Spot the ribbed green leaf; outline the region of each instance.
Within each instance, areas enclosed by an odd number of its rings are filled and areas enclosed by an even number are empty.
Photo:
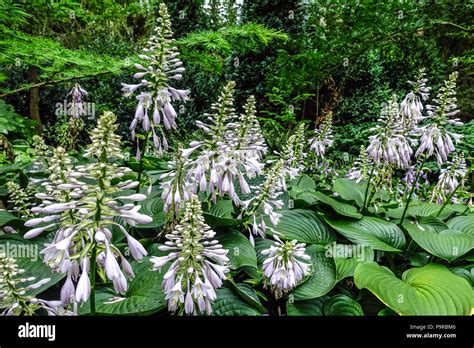
[[[260,316],[261,314],[257,309],[247,303],[231,290],[227,288],[221,288],[217,290],[217,298],[212,305],[213,311],[213,315],[218,316]]]
[[[471,215],[467,216],[461,216],[455,217],[451,219],[447,222],[447,225],[452,229],[461,231],[466,234],[473,236],[474,236],[474,215]]]
[[[357,219],[362,218],[362,214],[358,213],[357,209],[353,206],[345,203],[340,202],[335,199],[328,196],[320,192],[314,192],[313,194],[315,198],[324,204],[329,206],[337,213],[341,215]]]
[[[343,294],[338,295],[334,296],[324,303],[323,310],[325,316],[363,316],[364,314],[362,308],[358,302]]]
[[[342,199],[349,201],[353,201],[360,207],[362,207],[364,199],[365,193],[365,186],[359,184],[352,180],[340,178],[335,181],[333,188],[334,191],[341,196]]]
[[[323,308],[324,302],[330,298],[327,296],[323,296],[321,297],[309,300],[299,301],[288,301],[286,305],[287,313],[288,316],[323,316]]]
[[[424,249],[432,254],[448,261],[452,261],[467,253],[469,251],[474,247],[474,236],[452,229],[447,229],[439,232],[429,225],[415,224],[409,224],[405,226],[414,241]]]
[[[277,225],[273,226],[268,219],[265,220],[268,225],[273,227],[273,228],[281,239],[294,240],[305,243],[318,244],[325,245],[332,242],[336,239],[334,232],[330,230],[316,212],[309,210],[296,209],[292,210],[284,210],[280,212],[282,215]]]
[[[354,221],[355,220],[345,220],[341,219],[337,220],[333,218],[325,217],[326,222],[344,236],[354,243],[369,246],[373,249],[377,250],[392,251],[398,251],[404,247],[406,241],[403,233],[398,226],[388,221],[373,217],[364,216],[362,219]]]
[[[466,280],[454,274],[441,264],[430,264],[420,268],[413,268],[404,272],[401,279],[397,278],[388,268],[380,266],[376,263],[362,263],[357,266],[354,276],[355,284],[359,289],[366,288],[379,298],[386,305],[399,314],[404,315],[470,315],[474,305],[474,291]]]
[[[252,245],[246,236],[241,233],[237,231],[227,231],[217,235],[216,237],[223,246],[223,247],[229,251],[227,255],[231,261],[230,265],[231,269],[236,269],[240,267],[246,266],[248,267],[257,268],[257,259],[254,247]]]
[[[333,258],[326,255],[326,250],[318,245],[311,245],[306,248],[306,253],[311,256],[312,268],[312,274],[305,282],[295,288],[292,293],[294,301],[306,300],[316,298],[324,295],[330,291],[334,287],[337,282],[336,275],[336,267]]]

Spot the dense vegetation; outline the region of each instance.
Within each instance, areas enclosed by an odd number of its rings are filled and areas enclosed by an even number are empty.
[[[0,272],[0,308],[5,315],[173,314],[178,315],[470,315],[474,307],[474,237],[473,178],[474,128],[472,96],[472,5],[459,1],[341,1],[337,0],[181,1],[18,1],[0,0]]]

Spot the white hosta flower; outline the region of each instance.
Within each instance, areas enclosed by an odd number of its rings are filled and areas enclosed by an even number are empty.
[[[141,244],[127,232],[123,226],[116,224],[113,218],[120,217],[127,225],[145,224],[151,222],[152,218],[139,212],[141,206],[133,204],[146,198],[145,194],[137,193],[127,195],[121,194],[125,189],[135,187],[138,183],[131,180],[120,181],[122,177],[131,172],[129,168],[119,167],[114,161],[123,157],[120,148],[120,137],[113,133],[117,129],[116,118],[113,113],[106,112],[99,118],[97,127],[91,131],[91,144],[87,147],[84,156],[96,159],[88,164],[73,167],[67,153],[61,148],[56,149],[51,160],[52,165],[49,180],[42,184],[46,191],[36,196],[43,202],[32,211],[48,215],[26,221],[25,225],[34,228],[25,234],[25,238],[33,238],[47,230],[56,229],[53,240],[40,252],[44,255],[44,261],[55,271],[69,274],[62,290],[62,301],[72,301],[85,302],[90,295],[89,266],[92,248],[96,248],[97,264],[104,269],[107,277],[113,284],[116,291],[123,293],[127,288],[127,282],[124,273],[132,278],[133,272],[121,253],[112,243],[112,229],[115,225],[125,236],[132,257],[140,261],[147,253]],[[71,296],[74,286],[76,281],[75,296]],[[120,257],[123,272],[117,261]]]
[[[417,157],[424,153],[429,157],[435,154],[439,165],[447,161],[448,155],[455,150],[454,144],[458,143],[463,136],[450,130],[449,126],[462,126],[463,124],[459,118],[452,118],[460,112],[457,108],[456,101],[456,80],[459,74],[455,71],[449,77],[433,101],[435,105],[427,105],[427,124],[420,128],[421,132],[420,146],[416,152]]]
[[[212,303],[216,297],[216,289],[221,287],[228,271],[229,258],[227,256],[228,250],[224,249],[214,238],[215,234],[205,222],[202,214],[201,203],[194,194],[186,204],[183,218],[172,233],[166,234],[167,242],[158,248],[163,251],[172,251],[166,256],[150,258],[154,269],[161,269],[165,264],[172,262],[165,275],[162,285],[165,293],[169,311],[180,314],[195,315],[199,313],[212,314]]]
[[[394,95],[389,103],[382,110],[380,118],[378,119],[379,123],[371,130],[376,133],[369,137],[369,145],[366,150],[368,155],[375,163],[379,164],[383,162],[385,165],[394,164],[401,168],[408,167],[413,151],[407,138],[403,133],[403,128],[401,124],[400,113],[396,95]]]
[[[268,169],[265,180],[259,187],[253,187],[255,196],[247,201],[242,202],[244,209],[240,217],[249,221],[250,228],[249,239],[254,246],[254,234],[264,238],[267,226],[264,220],[264,216],[268,216],[272,225],[277,225],[281,214],[275,211],[283,208],[283,201],[278,197],[286,190],[285,179],[285,170],[284,166],[285,162],[283,158]]]
[[[304,171],[305,167],[304,162],[307,154],[304,150],[306,143],[304,132],[305,130],[305,123],[300,123],[296,128],[293,134],[291,134],[282,150],[281,155],[285,162],[284,165],[284,170],[282,175],[287,176],[291,179],[295,178]]]
[[[369,179],[371,164],[366,151],[366,148],[362,145],[360,148],[360,152],[358,158],[354,162],[353,166],[346,175],[347,179],[354,180],[358,183],[363,180]]]
[[[309,140],[310,144],[310,149],[313,150],[318,158],[324,158],[325,154],[327,148],[331,147],[333,143],[332,126],[332,112],[329,112],[324,119],[319,129],[315,129],[315,137]]]
[[[463,153],[459,155],[455,154],[453,159],[451,162],[447,161],[447,167],[442,169],[439,177],[438,182],[433,191],[432,197],[432,201],[436,202],[440,204],[444,203],[450,194],[452,194],[458,187],[458,185],[464,181],[467,174],[466,164]]]
[[[8,202],[11,206],[11,212],[22,218],[28,217],[32,216],[31,208],[35,206],[34,199],[34,189],[32,185],[28,185],[27,187],[23,189],[17,184],[12,181],[9,181],[5,184],[8,191]]]
[[[168,212],[172,209],[177,216],[180,208],[193,194],[193,185],[188,180],[187,175],[187,170],[189,170],[190,163],[180,146],[175,154],[175,158],[167,163],[168,171],[160,176],[160,188],[162,189],[162,193],[161,197],[164,202],[164,211]]]
[[[409,92],[400,104],[401,123],[404,129],[405,133],[412,135],[416,135],[419,131],[417,127],[420,121],[424,118],[422,114],[424,107],[423,102],[428,99],[431,88],[426,86],[427,81],[426,77],[425,69],[420,69],[419,73],[415,82],[409,81],[408,82],[412,87],[412,91]]]
[[[72,117],[77,119],[86,114],[86,110],[84,108],[83,101],[83,97],[88,95],[88,92],[84,89],[78,84],[76,83],[70,92],[69,92],[68,96],[71,96],[72,100],[70,106],[67,111],[67,114]]]
[[[263,269],[264,281],[266,286],[270,285],[272,291],[277,299],[282,297],[283,295],[291,290],[301,282],[311,271],[311,264],[306,262],[312,258],[305,253],[305,244],[296,242],[296,240],[283,242],[275,235],[276,242],[269,248],[260,252],[266,257],[263,263]]]
[[[185,69],[178,57],[179,53],[174,45],[173,33],[171,29],[170,17],[165,4],[160,4],[158,16],[158,23],[143,52],[139,57],[144,60],[143,64],[135,64],[135,68],[139,70],[133,77],[142,81],[138,84],[122,84],[124,94],[128,97],[141,88],[145,88],[148,90],[137,96],[138,103],[133,121],[130,126],[132,140],[134,140],[138,125],[147,133],[151,131],[153,144],[159,156],[169,148],[165,135],[165,130],[177,129],[176,123],[177,113],[172,104],[173,101],[188,101],[189,90],[179,90],[170,86],[172,80],[180,80]],[[137,140],[137,159],[141,158],[140,145]]]
[[[261,173],[264,166],[260,161],[260,157],[267,151],[255,113],[255,98],[250,96],[244,108],[245,112],[239,120],[233,105],[233,97],[235,82],[231,81],[224,88],[217,101],[211,105],[212,113],[206,114],[208,121],[207,125],[199,120],[196,124],[205,134],[205,140],[201,142],[193,142],[190,149],[183,150],[183,156],[189,158],[192,154],[197,152],[196,158],[190,162],[188,181],[193,183],[193,189],[194,193],[205,191],[209,192],[213,201],[217,201],[217,196],[229,195],[236,205],[240,205],[240,199],[236,192],[235,183],[239,183],[240,190],[244,195],[251,192],[246,178],[252,178]]]
[[[37,311],[41,309],[46,311],[49,315],[57,315],[56,307],[63,306],[60,301],[45,301],[37,299],[27,293],[29,290],[38,289],[52,279],[47,278],[37,281],[35,277],[24,277],[25,270],[20,268],[14,258],[10,257],[6,257],[4,253],[0,253],[0,302],[5,306],[2,306],[2,315],[11,316],[17,316],[24,315],[29,316],[38,314]],[[69,313],[63,307],[63,311],[67,314]],[[29,286],[25,284],[30,283]]]

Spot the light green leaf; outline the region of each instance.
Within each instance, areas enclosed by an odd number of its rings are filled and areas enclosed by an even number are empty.
[[[342,199],[349,201],[353,201],[360,207],[362,207],[364,199],[365,193],[365,186],[359,184],[352,180],[347,179],[343,178],[338,178],[334,183],[333,189],[336,193],[340,195]]]
[[[326,222],[344,236],[354,243],[369,246],[373,249],[377,250],[392,251],[400,251],[405,245],[405,236],[398,226],[388,221],[373,217],[364,216],[362,219],[356,221],[352,220],[332,219],[334,218],[325,217]]]
[[[140,203],[141,209],[140,207],[139,213],[145,214],[153,218],[153,221],[147,224],[137,224],[136,227],[140,229],[145,229],[154,228],[158,229],[162,227],[165,222],[165,215],[163,211],[164,203],[161,197],[157,194],[149,197]]]
[[[413,268],[404,272],[401,279],[397,278],[390,270],[375,263],[362,263],[357,266],[354,276],[355,284],[359,289],[367,288],[385,304],[400,315],[470,315],[474,305],[474,292],[467,281],[449,271],[445,266],[437,264],[429,264],[420,268]]]
[[[336,277],[338,282],[343,279],[347,277],[352,277],[355,269],[357,265],[361,262],[370,262],[374,260],[374,253],[372,248],[366,246],[358,245],[334,244],[334,243],[330,246],[331,255],[334,259],[336,267]]]
[[[465,254],[473,248],[474,248],[474,237],[457,230],[449,229],[439,232],[429,225],[413,224],[407,224],[405,226],[408,232],[415,242],[427,251],[434,255],[444,259],[450,262]]]
[[[315,192],[311,194],[313,194],[315,198],[324,204],[329,206],[337,213],[344,216],[359,219],[363,217],[362,214],[358,213],[357,209],[353,206],[342,202],[337,201],[337,200],[326,195],[320,192]]]

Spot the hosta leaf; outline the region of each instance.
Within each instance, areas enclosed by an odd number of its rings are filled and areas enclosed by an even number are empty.
[[[468,216],[461,216],[455,217],[451,219],[447,222],[447,225],[452,229],[458,230],[463,232],[464,233],[469,235],[474,236],[474,215],[470,215]]]
[[[377,250],[392,251],[398,251],[404,247],[406,241],[403,233],[398,226],[388,221],[373,217],[364,216],[362,219],[354,221],[355,220],[337,220],[333,218],[325,217],[326,222],[344,236],[354,243],[369,246],[373,249]]]
[[[325,245],[332,242],[336,239],[334,232],[330,230],[316,212],[308,210],[295,209],[293,210],[287,210],[279,211],[282,215],[277,225],[273,226],[270,221],[266,219],[266,223],[273,228],[281,239],[292,240],[294,239],[300,242]]]
[[[365,186],[359,184],[352,180],[342,178],[338,178],[334,183],[333,190],[343,199],[349,201],[353,201],[360,207],[362,207],[364,199],[365,193]]]
[[[474,246],[474,236],[466,234],[460,231],[449,229],[438,232],[432,227],[428,225],[414,224],[407,224],[405,226],[408,232],[415,242],[424,249],[432,254],[448,261],[452,261],[470,251]]]
[[[345,203],[340,202],[335,199],[328,196],[320,192],[314,192],[313,194],[315,198],[320,201],[326,205],[330,206],[335,212],[341,215],[349,217],[358,219],[362,218],[362,214],[358,213],[357,209],[353,206]]]
[[[16,217],[16,216],[5,210],[0,210],[0,227],[1,227],[11,222],[16,220],[20,220],[20,219]]]
[[[316,245],[311,245],[306,248],[306,253],[311,256],[312,272],[311,276],[303,283],[295,288],[292,293],[294,301],[306,300],[316,298],[324,295],[330,291],[334,287],[337,282],[336,275],[336,267],[333,258],[326,255],[326,250],[320,246]]]
[[[220,316],[260,316],[261,314],[257,309],[247,303],[236,294],[230,289],[226,288],[221,288],[216,291],[218,296],[212,305],[213,311],[213,315]]]
[[[345,295],[342,294],[334,296],[324,303],[323,312],[325,316],[363,316],[364,314],[362,308],[358,302]]]
[[[153,221],[147,224],[137,224],[136,227],[141,229],[156,228],[160,228],[164,225],[165,219],[165,215],[163,211],[164,203],[160,196],[156,192],[154,195],[149,197],[143,201],[138,204],[141,206],[139,213],[147,215],[153,218]]]
[[[316,185],[313,179],[304,173],[303,175],[292,181],[292,188],[297,187],[303,190],[311,191],[316,189]]]
[[[425,217],[429,216],[436,217],[443,220],[449,217],[454,211],[447,205],[438,217],[438,213],[441,209],[441,205],[416,201],[411,204],[407,211],[406,216],[417,217]],[[403,214],[404,206],[389,210],[387,214],[390,217],[396,219],[400,219]]]
[[[160,272],[151,270],[151,265],[150,258],[146,257],[139,263],[135,261],[131,262],[135,277],[129,282],[129,286],[125,295],[118,295],[111,289],[106,288],[98,290],[96,296],[96,313],[106,315],[144,315],[157,312],[165,308],[166,304],[164,292],[161,287],[163,276],[166,272],[164,268]],[[80,313],[85,314],[90,313],[90,305],[87,301],[81,308]]]
[[[217,235],[217,238],[224,248],[229,251],[227,255],[231,261],[230,264],[231,269],[236,269],[245,266],[250,267],[257,268],[257,260],[256,253],[254,248],[246,236],[239,232],[231,230],[232,231],[226,231]]]
[[[232,217],[235,210],[231,200],[220,200],[216,204],[212,205],[209,211],[203,213],[206,223],[215,228],[223,226],[231,227],[240,225],[241,221]]]
[[[258,296],[255,292],[248,284],[243,283],[239,283],[237,284],[232,284],[234,289],[246,303],[257,309],[260,313],[264,313],[268,311],[262,305]]]
[[[286,305],[287,313],[288,316],[323,316],[323,304],[330,298],[327,296],[323,296],[318,298],[302,301],[288,301]]]
[[[369,247],[365,247],[361,245],[354,245],[332,244],[329,250],[331,250],[330,254],[334,259],[336,267],[336,274],[337,282],[347,277],[352,277],[355,269],[357,265],[361,262],[370,262],[374,260],[374,254],[373,250]]]
[[[373,293],[385,304],[400,315],[470,315],[474,305],[474,292],[466,280],[450,272],[445,266],[437,264],[429,264],[420,268],[413,268],[404,272],[401,279],[397,278],[390,270],[375,263],[362,263],[357,266],[354,276],[355,284],[359,289],[366,288]]]

